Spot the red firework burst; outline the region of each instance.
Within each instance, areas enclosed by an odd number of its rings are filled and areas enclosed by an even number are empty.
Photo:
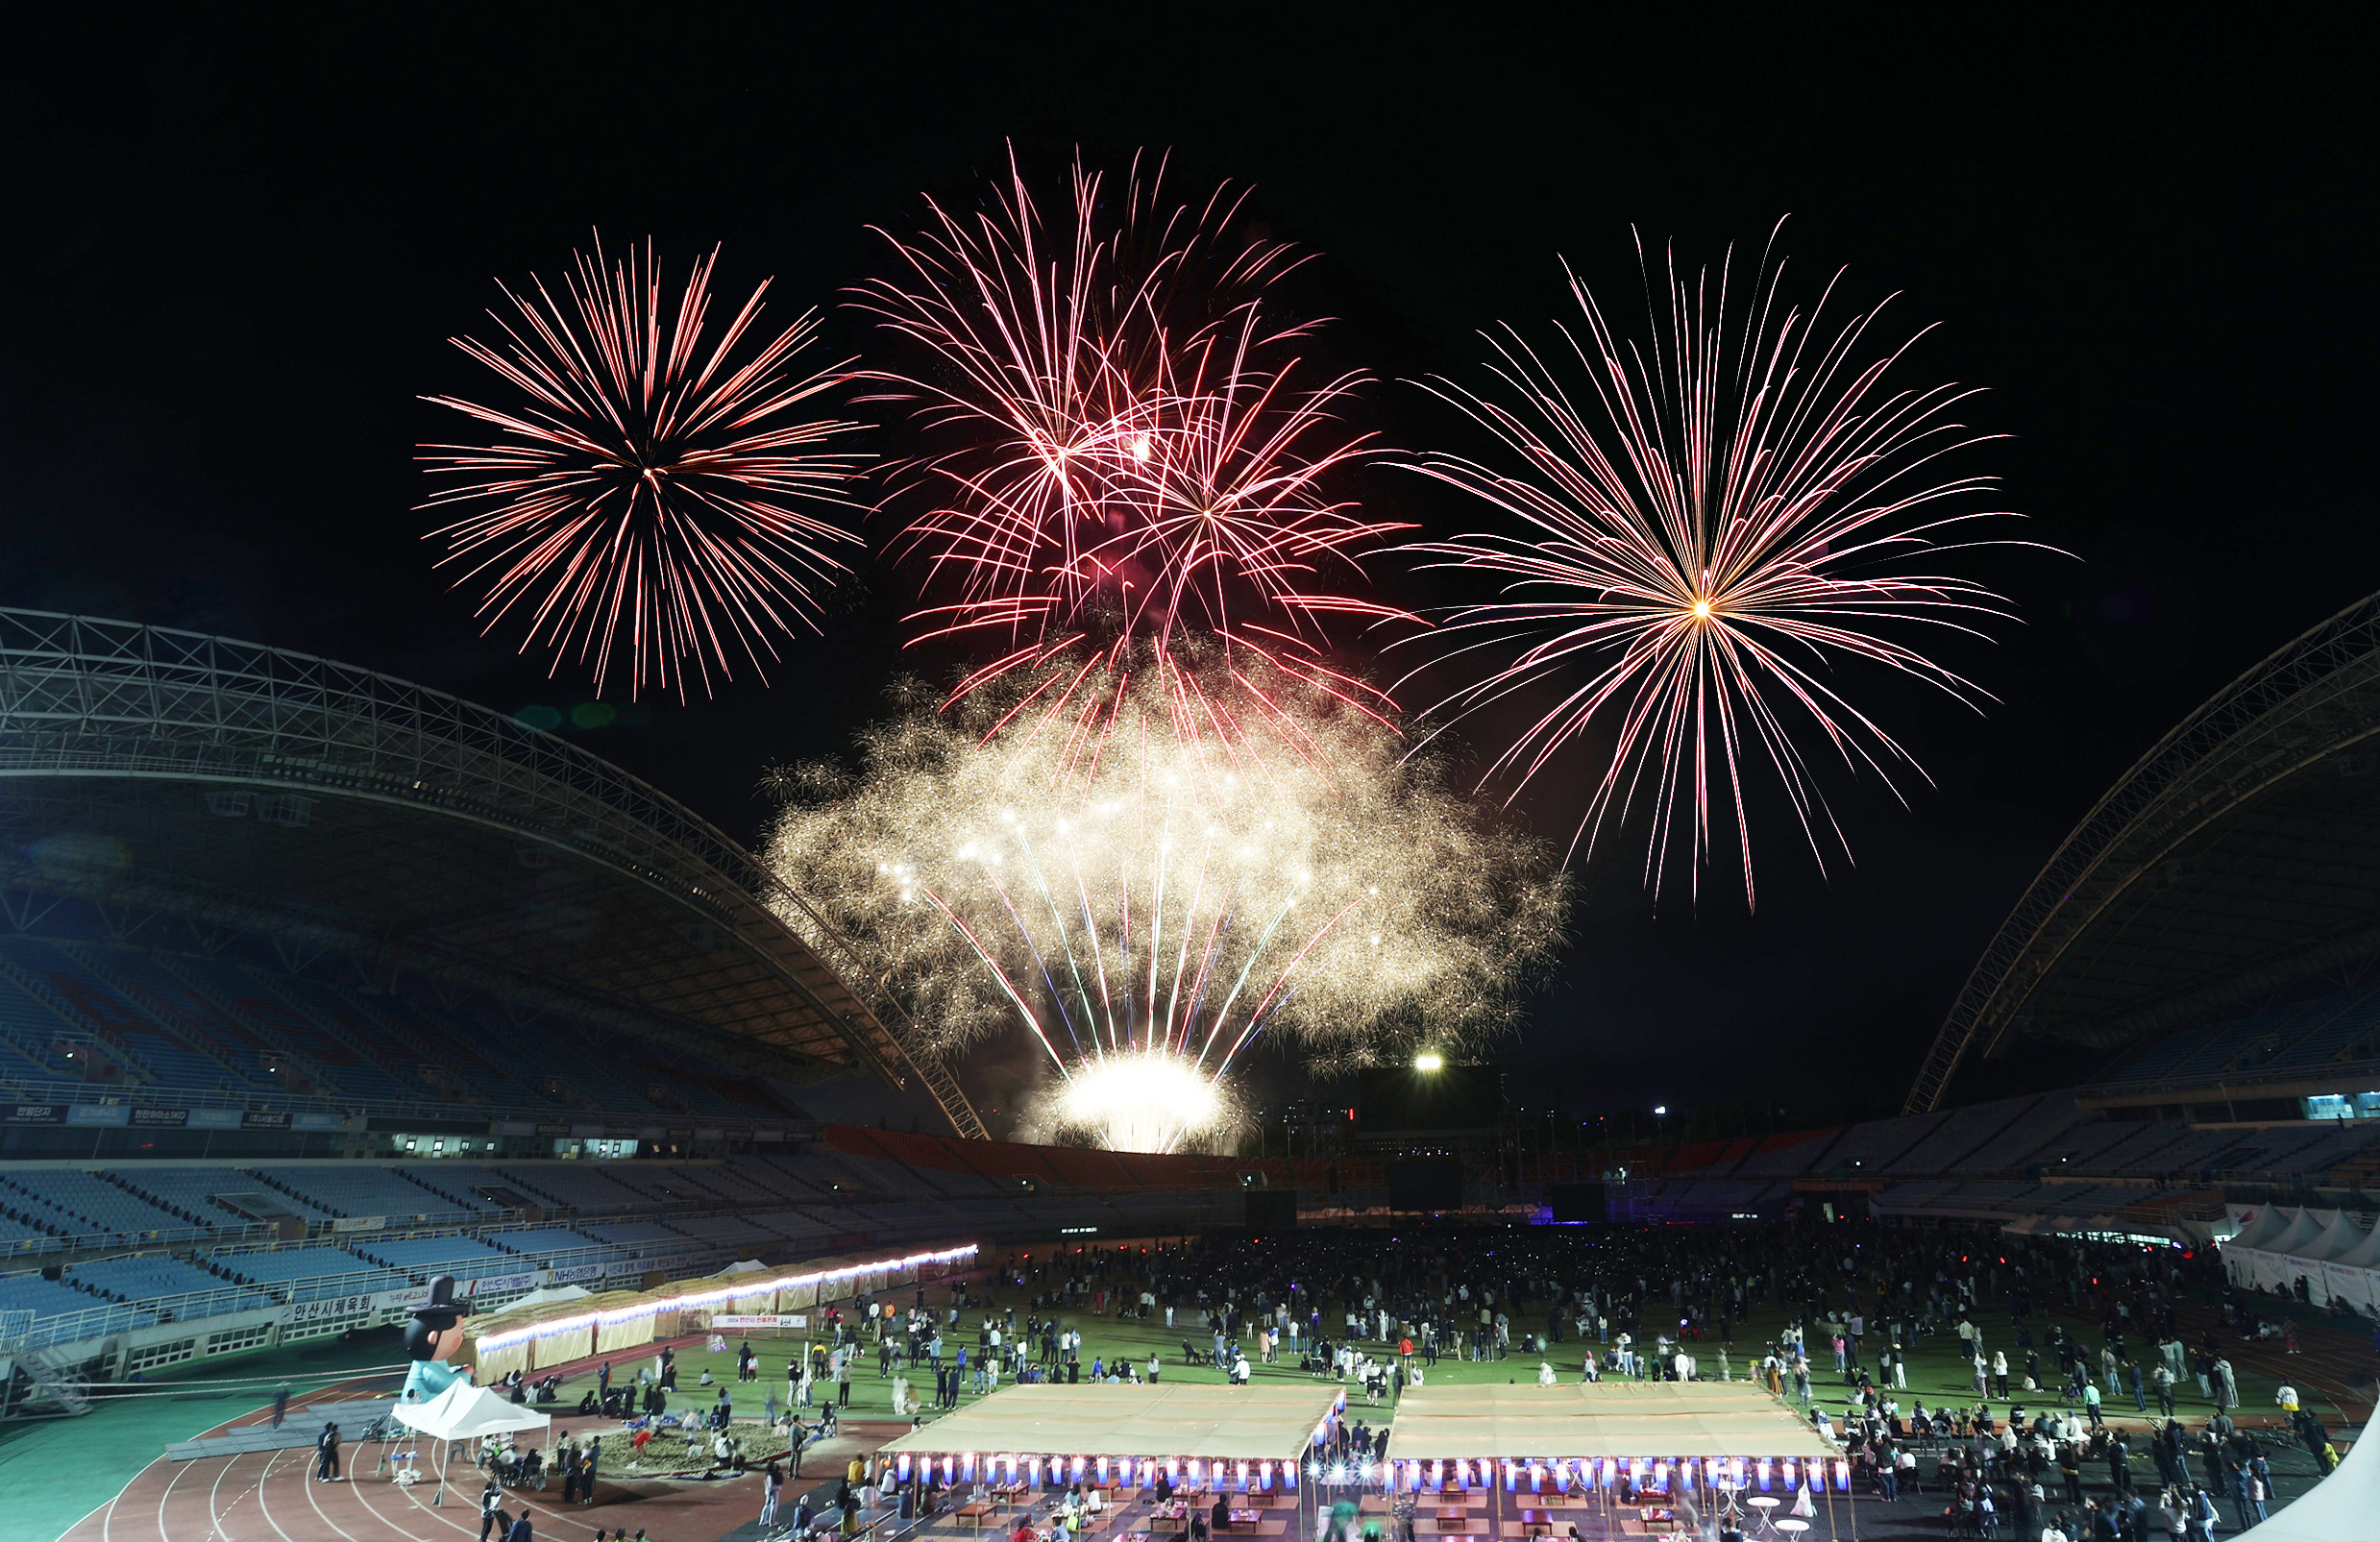
[[[1873,348],[1874,309],[1825,334],[1819,326],[1833,285],[1806,316],[1779,298],[1782,268],[1764,259],[1740,315],[1730,315],[1728,268],[1683,281],[1671,260],[1649,344],[1621,343],[1584,284],[1570,279],[1585,326],[1549,358],[1507,327],[1489,368],[1505,389],[1494,399],[1449,384],[1434,388],[1491,432],[1512,457],[1503,468],[1434,453],[1411,467],[1461,488],[1523,523],[1521,534],[1473,534],[1415,549],[1502,581],[1502,599],[1457,610],[1443,630],[1457,654],[1485,648],[1500,667],[1451,696],[1449,722],[1526,687],[1553,686],[1558,699],[1496,757],[1488,772],[1520,787],[1599,722],[1614,743],[1572,848],[1650,803],[1646,876],[1656,895],[1674,844],[1690,850],[1695,893],[1712,849],[1713,801],[1731,819],[1749,904],[1755,898],[1745,793],[1752,767],[1764,764],[1784,791],[1820,863],[1843,842],[1799,738],[1813,733],[1852,770],[1873,770],[1899,797],[1895,771],[1922,769],[1829,678],[1836,662],[1860,659],[1936,686],[1973,706],[1983,693],[1882,627],[1912,622],[1973,633],[1975,619],[2007,614],[2003,599],[1970,578],[1910,571],[1910,563],[1975,543],[1944,543],[1943,532],[2003,514],[1941,507],[1995,486],[1991,477],[1939,475],[1935,462],[1978,439],[1948,416],[1970,391],[1890,387],[1884,378],[1917,339]],[[1592,386],[1581,406],[1563,384],[1571,361]]]
[[[1361,376],[1312,381],[1295,350],[1312,324],[1280,322],[1265,309],[1270,286],[1302,260],[1283,243],[1229,237],[1243,195],[1224,186],[1196,208],[1165,200],[1162,162],[1143,182],[1138,158],[1109,215],[1101,177],[1075,165],[1070,228],[1050,233],[1012,154],[1009,178],[984,212],[965,218],[929,202],[928,230],[912,241],[890,236],[901,271],[859,287],[852,301],[922,355],[918,368],[868,372],[914,410],[936,450],[903,467],[905,491],[924,502],[897,545],[927,563],[930,603],[916,613],[917,639],[1004,630],[1007,651],[959,689],[961,694],[1012,670],[1046,667],[1084,648],[1116,661],[1136,639],[1163,661],[1186,627],[1218,634],[1303,678],[1337,680],[1320,666],[1320,618],[1343,613],[1383,620],[1401,613],[1330,589],[1328,578],[1359,578],[1364,551],[1403,526],[1372,521],[1325,488],[1333,474],[1374,452],[1343,414]]]
[[[728,679],[739,656],[763,676],[777,635],[815,622],[818,590],[846,570],[826,550],[858,538],[810,507],[839,502],[861,456],[827,448],[856,426],[793,411],[847,377],[831,370],[797,379],[789,366],[816,330],[815,311],[751,350],[768,282],[755,289],[714,343],[704,339],[716,251],[696,262],[674,306],[667,306],[651,248],[606,267],[599,235],[593,255],[576,254],[560,300],[540,281],[503,292],[515,315],[491,311],[503,342],[450,339],[522,397],[505,409],[445,396],[426,398],[498,428],[495,444],[422,446],[431,472],[460,477],[422,507],[468,513],[436,530],[458,587],[484,586],[478,611],[490,628],[518,611],[530,621],[523,649],[541,645],[592,665],[599,693],[617,660],[628,670],[632,695]]]

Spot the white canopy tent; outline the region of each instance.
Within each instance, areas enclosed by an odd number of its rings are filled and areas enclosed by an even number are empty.
[[[2357,1308],[2368,1312],[2380,1309],[2380,1227],[2376,1227],[2357,1246],[2323,1264],[2324,1281],[2331,1297],[2344,1299]]]
[[[2239,1536],[2239,1542],[2333,1542],[2373,1534],[2373,1516],[2380,1513],[2380,1439],[2359,1439],[2350,1448],[2334,1472],[2300,1498]]]
[[[2336,1211],[2319,1211],[2309,1207],[2298,1211],[2293,1224],[2276,1238],[2257,1249],[2252,1267],[2251,1283],[2259,1289],[2290,1291],[2298,1277],[2320,1274],[2319,1268],[2307,1262],[2312,1251],[2339,1215]]]
[[[2302,1212],[2291,1207],[2268,1206],[2258,1209],[2234,1208],[2233,1218],[2240,1230],[2221,1246],[2226,1274],[2236,1285],[2251,1287],[2256,1285],[2257,1261],[2265,1256],[2266,1245],[2293,1230]]]
[[[2295,1255],[2294,1272],[2303,1274],[2308,1281],[2310,1299],[2315,1305],[2328,1307],[2333,1294],[2328,1264],[2333,1261],[2346,1257],[2368,1238],[2368,1231],[2343,1212],[2331,1212],[2332,1220],[2323,1232]]]
[[[443,1503],[447,1449],[453,1442],[476,1440],[490,1435],[550,1428],[551,1416],[528,1407],[514,1405],[492,1391],[459,1380],[434,1398],[420,1404],[398,1404],[393,1410],[394,1419],[417,1431],[425,1438],[440,1442],[440,1490],[433,1503]]]

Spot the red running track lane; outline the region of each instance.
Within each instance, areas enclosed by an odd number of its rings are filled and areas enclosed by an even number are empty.
[[[61,1542],[458,1542],[478,1537],[479,1470],[460,1464],[451,1468],[444,1506],[431,1505],[435,1478],[405,1488],[373,1472],[380,1447],[344,1445],[341,1459],[361,1456],[364,1469],[334,1482],[313,1482],[314,1452],[308,1448],[178,1462],[160,1458],[139,1472],[115,1499],[70,1528]],[[600,1479],[596,1505],[563,1506],[558,1483],[545,1492],[507,1490],[505,1507],[516,1515],[526,1502],[540,1541],[585,1542],[622,1527],[674,1542],[707,1542],[756,1517],[761,1502],[757,1472],[743,1479],[705,1482]],[[838,1468],[864,1446],[871,1448],[901,1427],[887,1426],[865,1440],[840,1438],[804,1455],[806,1480]]]

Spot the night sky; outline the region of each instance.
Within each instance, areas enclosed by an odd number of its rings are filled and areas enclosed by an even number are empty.
[[[1756,915],[1723,871],[1698,903],[1651,903],[1633,843],[1583,866],[1571,959],[1508,1051],[1532,1098],[1621,1116],[1655,1103],[1792,1123],[1896,1105],[1967,970],[2033,871],[2112,779],[2212,690],[2380,581],[2368,470],[2371,312],[2369,36],[2255,25],[2018,29],[2006,12],[1846,31],[1539,29],[1472,9],[1367,8],[1343,29],[1287,25],[1294,7],[977,32],[905,10],[868,8],[878,28],[758,30],[655,9],[556,28],[421,25],[410,9],[378,29],[119,30],[25,43],[4,66],[6,312],[0,351],[0,602],[191,627],[338,657],[510,710],[587,699],[477,624],[430,568],[414,447],[458,426],[416,396],[484,386],[446,337],[484,328],[496,280],[556,273],[594,226],[614,243],[650,233],[675,266],[723,241],[722,287],[738,296],[764,276],[787,317],[883,266],[870,224],[909,227],[925,193],[970,204],[1013,139],[1035,168],[1170,146],[1180,187],[1252,182],[1249,218],[1323,255],[1295,280],[1298,305],[1335,317],[1323,352],[1381,378],[1366,409],[1392,445],[1470,447],[1459,422],[1409,381],[1436,372],[1479,381],[1480,328],[1504,319],[1538,331],[1564,307],[1560,258],[1615,300],[1636,292],[1634,231],[1696,262],[1761,244],[1781,216],[1799,295],[1843,266],[1853,302],[1894,301],[1904,327],[1939,320],[1908,378],[1989,386],[1967,421],[2010,437],[1965,464],[2000,473],[2025,536],[2073,553],[1990,552],[1972,569],[2012,596],[2023,624],[1947,657],[2000,698],[1985,718],[1891,686],[1865,695],[1933,774],[1903,809],[1874,782],[1828,782],[1857,860],[1822,877],[1781,820],[1768,820]],[[764,764],[841,748],[895,668],[906,575],[875,566],[776,678],[689,706],[650,700],[577,738],[749,840],[768,811],[753,786]],[[1448,533],[1480,517],[1420,478],[1379,469],[1357,487],[1366,503]],[[1566,840],[1583,794],[1558,778],[1520,805],[1548,837]],[[1019,1060],[1014,1044],[978,1058],[979,1091],[996,1103]],[[858,317],[830,313],[826,358],[872,346]],[[2061,1051],[2016,1072],[2061,1083],[2097,1068]],[[1443,596],[1384,568],[1384,593],[1416,605]]]

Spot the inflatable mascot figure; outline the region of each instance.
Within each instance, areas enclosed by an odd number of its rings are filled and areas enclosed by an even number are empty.
[[[454,1382],[471,1380],[471,1366],[450,1366],[444,1362],[462,1346],[465,1336],[459,1318],[471,1310],[471,1304],[454,1299],[454,1279],[442,1273],[429,1281],[429,1300],[413,1309],[405,1334],[405,1349],[413,1363],[400,1396],[406,1403],[428,1402],[447,1390]]]

